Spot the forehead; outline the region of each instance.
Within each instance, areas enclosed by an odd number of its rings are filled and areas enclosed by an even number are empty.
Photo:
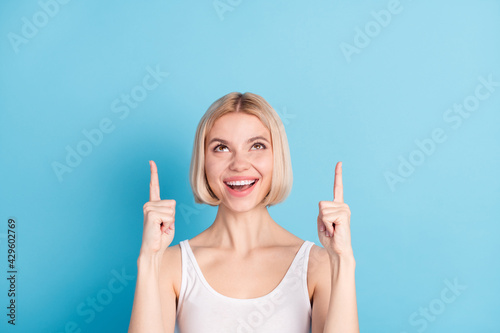
[[[270,134],[269,130],[264,125],[258,117],[256,116],[241,112],[230,112],[217,119],[214,124],[208,135],[208,139],[216,136],[228,139],[235,138],[241,138],[246,140],[248,135],[261,135],[269,139]]]

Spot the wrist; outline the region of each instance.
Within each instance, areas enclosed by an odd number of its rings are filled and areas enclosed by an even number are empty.
[[[332,256],[330,258],[330,266],[332,277],[332,283],[338,283],[339,281],[343,281],[350,280],[354,279],[355,273],[356,263],[353,255],[344,254]]]
[[[331,263],[336,264],[350,265],[355,266],[356,262],[355,261],[354,255],[352,250],[348,251],[347,251],[340,253],[338,253],[330,254],[330,259]]]
[[[156,253],[152,254],[146,253],[144,253],[141,251],[138,257],[137,262],[138,267],[148,267],[153,266],[158,267],[158,264],[161,262],[162,254]]]

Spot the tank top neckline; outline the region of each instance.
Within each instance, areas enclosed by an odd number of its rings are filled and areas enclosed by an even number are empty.
[[[300,256],[305,250],[306,246],[310,241],[305,240],[297,252],[288,269],[284,276],[277,286],[271,291],[265,295],[259,297],[251,298],[245,298],[243,299],[231,297],[224,295],[216,291],[208,282],[205,278],[191,248],[189,244],[188,239],[187,239],[182,242],[186,245],[186,250],[189,257],[200,279],[204,285],[210,292],[218,297],[228,300],[233,301],[240,302],[257,301],[264,300],[272,296],[279,291],[282,286],[287,279],[290,275]]]

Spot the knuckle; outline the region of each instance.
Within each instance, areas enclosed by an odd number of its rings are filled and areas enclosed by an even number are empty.
[[[170,207],[171,205],[172,207],[175,206],[176,203],[175,200],[169,199],[164,199],[166,200],[162,200],[162,203],[166,204],[165,205]]]

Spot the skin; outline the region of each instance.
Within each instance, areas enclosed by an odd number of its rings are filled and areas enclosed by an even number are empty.
[[[205,148],[205,166],[208,182],[215,195],[221,200],[214,223],[200,234],[188,241],[206,280],[217,292],[228,297],[245,299],[263,296],[271,292],[283,278],[297,252],[304,241],[283,228],[272,219],[266,207],[260,204],[270,189],[273,169],[273,153],[270,133],[257,117],[239,112],[232,112],[218,119],[207,136],[207,143],[213,138],[224,139],[227,143],[216,148],[221,142],[208,144]],[[351,272],[353,259],[350,238],[350,210],[343,202],[343,193],[341,163],[336,166],[333,201],[320,201],[317,227],[319,238],[324,248],[314,245],[310,252],[307,282],[310,301],[312,305],[312,333],[336,332],[339,327],[345,332],[357,332],[357,311],[354,317],[352,306],[345,311],[327,312],[332,304],[339,308],[352,301],[352,293],[336,292],[340,297],[333,296],[331,291],[349,284],[354,277],[339,272]],[[175,294],[177,306],[181,281],[181,253],[179,245],[167,247],[162,258],[159,287],[163,305],[170,301],[169,296]],[[222,180],[227,177],[241,175],[259,178],[251,193],[243,198],[231,196]],[[152,166],[152,192],[159,194],[159,186]],[[331,320],[339,321],[338,315],[345,315],[349,323],[338,326]],[[163,316],[165,332],[170,331],[171,323]],[[248,143],[248,139],[256,136],[263,136],[267,141],[261,139]],[[327,317],[334,317],[328,321],[331,328],[327,329]],[[165,227],[165,233],[171,235],[170,230]]]
[[[190,244],[208,246],[214,245],[234,252],[243,256],[247,255],[254,249],[272,244],[272,236],[279,232],[279,230],[265,207],[259,204],[270,190],[273,166],[273,153],[270,133],[257,117],[243,113],[232,112],[223,116],[216,121],[207,137],[207,143],[214,138],[226,140],[229,144],[220,146],[220,142],[213,142],[205,147],[205,168],[209,186],[217,197],[222,200],[214,222],[207,232]],[[232,196],[223,182],[224,178],[241,175],[259,179],[250,194],[241,198]],[[258,139],[248,144],[247,139],[256,136],[262,136],[265,140]],[[211,244],[203,243],[204,239],[211,239]]]

